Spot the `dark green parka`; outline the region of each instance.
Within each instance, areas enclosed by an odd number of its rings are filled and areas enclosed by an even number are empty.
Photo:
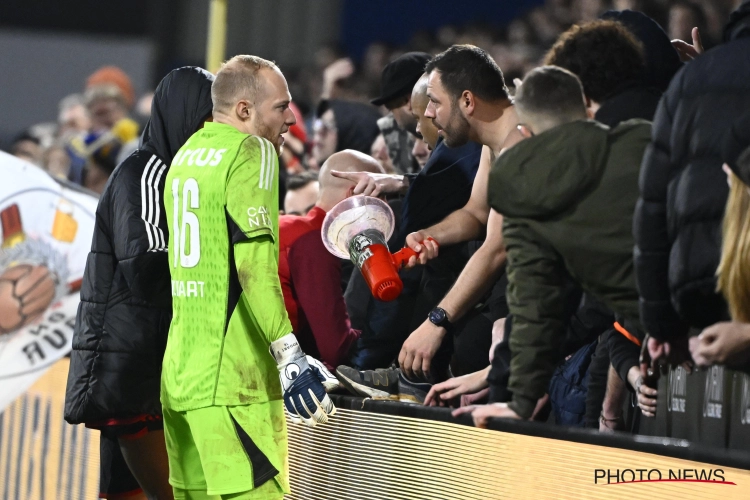
[[[488,188],[488,200],[491,207],[504,216],[503,235],[508,257],[508,302],[513,321],[510,337],[511,361],[509,388],[513,393],[511,408],[524,418],[531,416],[537,400],[545,394],[555,367],[562,359],[561,347],[565,323],[563,287],[566,279],[572,279],[616,313],[638,323],[638,301],[633,262],[633,214],[639,194],[638,181],[640,166],[644,151],[650,140],[651,124],[645,121],[631,120],[611,129],[595,121],[578,121],[559,126],[521,142],[500,156],[491,169]]]

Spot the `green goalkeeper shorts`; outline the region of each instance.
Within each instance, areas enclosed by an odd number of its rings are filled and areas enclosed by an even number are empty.
[[[209,495],[226,495],[258,489],[258,498],[274,498],[290,491],[288,480],[287,431],[282,400],[274,400],[269,402],[235,407],[213,406],[181,412],[163,408],[164,430],[170,470],[170,484],[177,489],[184,490],[202,491]]]

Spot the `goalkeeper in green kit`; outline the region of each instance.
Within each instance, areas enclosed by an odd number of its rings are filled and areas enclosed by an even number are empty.
[[[254,56],[236,56],[223,65],[212,84],[213,120],[193,135],[175,155],[165,183],[164,201],[169,225],[169,260],[172,283],[173,315],[163,362],[161,396],[171,481],[176,499],[278,499],[289,492],[285,406],[293,421],[324,423],[336,410],[325,390],[337,384],[321,363],[303,354],[292,331],[284,305],[278,274],[278,158],[284,134],[295,121],[286,80],[274,63]]]

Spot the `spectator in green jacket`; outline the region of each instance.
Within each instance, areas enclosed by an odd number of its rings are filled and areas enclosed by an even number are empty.
[[[524,80],[514,101],[520,122],[519,129],[526,139],[500,156],[493,166],[488,185],[488,200],[491,207],[504,216],[503,232],[508,258],[508,306],[514,319],[510,335],[511,362],[509,388],[513,395],[512,401],[462,411],[474,411],[474,422],[480,426],[490,417],[530,418],[538,401],[546,392],[555,367],[561,360],[561,344],[564,339],[564,285],[570,278],[617,314],[638,325],[638,295],[634,276],[632,220],[638,193],[638,178],[643,152],[650,139],[650,123],[639,120],[625,122],[613,129],[588,119],[581,81],[571,72],[555,66],[545,66],[531,71]]]

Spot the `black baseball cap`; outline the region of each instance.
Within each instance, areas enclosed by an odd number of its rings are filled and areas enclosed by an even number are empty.
[[[414,86],[424,72],[425,67],[432,57],[428,54],[423,52],[409,52],[400,56],[387,64],[383,70],[381,78],[381,96],[371,100],[371,103],[378,106],[401,96],[410,95]]]

